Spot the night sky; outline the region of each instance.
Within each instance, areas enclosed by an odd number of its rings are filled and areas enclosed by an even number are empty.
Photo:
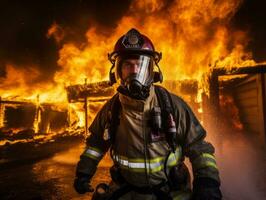
[[[0,34],[0,76],[5,76],[5,63],[11,63],[19,67],[24,67],[28,64],[35,64],[43,74],[42,79],[44,80],[51,79],[55,71],[59,68],[56,63],[58,59],[58,51],[66,41],[85,42],[85,34],[89,27],[96,24],[100,28],[107,30],[115,27],[119,19],[129,10],[130,0],[65,0],[42,0],[38,1],[34,0],[0,0],[0,25],[1,29]],[[254,58],[257,62],[266,60],[266,5],[265,1],[261,0],[245,0],[241,7],[231,21],[231,26],[241,30],[248,30],[251,40],[248,47],[254,54]],[[64,39],[60,44],[56,43],[55,38],[47,38],[47,29],[55,22],[66,30],[67,30]]]

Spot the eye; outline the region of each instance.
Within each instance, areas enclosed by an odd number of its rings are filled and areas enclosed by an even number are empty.
[[[127,62],[125,62],[124,61],[123,66],[127,68],[131,67],[131,63]]]
[[[123,65],[126,67],[130,67],[134,66],[134,63],[125,61]]]

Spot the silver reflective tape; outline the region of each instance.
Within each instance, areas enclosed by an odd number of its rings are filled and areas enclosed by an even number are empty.
[[[122,165],[130,168],[141,169],[145,169],[145,164],[144,162],[138,162],[140,163],[134,162],[129,162],[128,160],[120,159],[116,156],[114,156],[115,160],[121,164]],[[148,163],[146,165],[150,167],[152,169],[159,167],[163,165],[163,160],[162,162],[158,162]]]
[[[85,153],[85,154],[89,154],[93,156],[98,158],[102,156],[102,154],[96,151],[91,149],[87,149]]]
[[[131,168],[138,168],[142,169],[145,168],[145,163],[134,163],[128,162],[128,167]]]

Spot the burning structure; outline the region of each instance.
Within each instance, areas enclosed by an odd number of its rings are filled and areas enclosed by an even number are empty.
[[[133,26],[150,37],[156,45],[157,50],[162,51],[163,55],[161,66],[165,81],[164,86],[186,99],[207,128],[211,123],[214,128],[216,122],[208,123],[223,111],[218,108],[223,105],[223,96],[229,96],[234,99],[232,108],[239,110],[236,126],[247,128],[243,125],[249,120],[240,116],[246,116],[248,111],[241,113],[246,105],[241,99],[243,95],[238,93],[245,90],[240,88],[241,82],[247,78],[235,79],[231,76],[237,74],[235,68],[243,74],[255,74],[261,74],[264,70],[264,65],[259,65],[252,59],[252,53],[248,50],[249,36],[247,32],[231,26],[231,20],[241,5],[241,0],[220,1],[208,0],[203,3],[183,1],[145,1],[133,1],[129,3],[126,11],[116,22],[114,26],[104,27],[96,22],[91,22],[86,32],[84,41],[80,43],[74,38],[68,37],[70,32],[68,28],[58,23],[52,22],[45,35],[50,41],[54,39],[59,49],[56,69],[50,82],[39,81],[41,74],[40,70],[33,64],[26,67],[19,67],[11,62],[4,62],[4,76],[1,76],[0,103],[0,126],[4,132],[13,129],[13,132],[29,129],[36,133],[58,132],[70,129],[77,130],[81,127],[86,127],[88,123],[93,117],[100,105],[114,93],[114,88],[107,87],[107,82],[100,82],[107,79],[109,68],[109,64],[106,57],[107,53],[112,51],[113,45],[118,38]],[[260,102],[251,112],[257,112],[260,120],[255,120],[263,124],[266,109],[262,106],[265,101],[265,92],[259,92]],[[264,91],[263,81],[257,81],[256,89],[261,87],[260,91]],[[250,127],[259,127],[253,123]],[[167,36],[167,40],[161,39]],[[260,128],[261,132],[266,129]],[[83,84],[86,77],[87,82]],[[265,80],[261,78],[257,80]]]
[[[227,0],[210,0],[198,1],[176,0],[145,0],[137,1],[125,0],[101,1],[97,0],[85,1],[55,1],[47,0],[41,4],[36,1],[26,4],[14,1],[8,6],[3,2],[4,12],[0,13],[6,15],[1,18],[7,26],[1,30],[0,57],[0,168],[12,158],[18,159],[18,152],[23,152],[19,158],[27,159],[28,154],[39,156],[49,151],[58,152],[55,147],[68,142],[75,146],[81,142],[73,143],[73,138],[83,138],[86,128],[104,102],[115,92],[115,88],[109,87],[107,82],[110,65],[107,60],[107,53],[111,52],[116,41],[120,36],[133,27],[151,38],[157,50],[162,52],[163,58],[160,66],[164,76],[164,86],[186,100],[208,131],[208,139],[216,144],[216,153],[222,177],[225,194],[233,199],[261,199],[256,196],[257,188],[264,180],[265,165],[261,167],[262,174],[258,169],[261,159],[257,152],[257,144],[262,142],[265,148],[265,123],[266,119],[265,80],[265,32],[261,31],[257,34],[251,31],[265,29],[265,14],[263,1]],[[40,145],[45,141],[52,141],[61,137],[61,143]],[[60,198],[69,199],[72,194],[64,198],[60,196],[70,192],[59,187]],[[250,138],[256,138],[256,145],[249,145]],[[244,2],[243,12],[246,17],[240,16],[239,11]],[[215,135],[221,141],[222,145],[215,142]],[[40,174],[44,174],[46,166],[40,169]],[[258,184],[256,175],[263,180]],[[4,180],[3,190],[8,187]],[[24,178],[18,188],[25,184]],[[256,21],[253,27],[247,24]],[[17,180],[17,170],[13,174]],[[27,188],[21,192],[26,194]],[[255,12],[261,8],[261,13]],[[230,126],[230,131],[224,127]],[[15,187],[12,181],[11,188]],[[256,9],[249,5],[255,5]]]
[[[256,134],[263,140],[265,131],[265,115],[266,115],[264,103],[265,103],[265,81],[266,65],[259,65],[250,67],[234,68],[229,71],[222,69],[215,69],[209,75],[208,83],[209,89],[207,90],[211,94],[202,93],[199,100],[198,93],[198,82],[193,80],[177,81],[165,81],[164,85],[173,92],[179,94],[189,102],[195,112],[205,125],[211,124],[216,127],[219,125],[217,117],[222,118],[221,114],[231,113],[233,116],[235,108],[236,116],[232,120],[234,128],[243,130],[243,128]],[[71,119],[71,112],[69,106],[60,109],[54,104],[34,104],[33,102],[13,101],[5,101],[0,98],[0,119],[2,130],[12,130],[14,131],[31,130],[36,133],[44,133],[64,131],[70,127],[78,122]],[[105,102],[115,93],[115,88],[109,86],[108,80],[104,82],[74,85],[66,87],[68,101],[71,105],[76,103],[83,104],[80,115],[83,111],[83,124],[79,125],[84,127],[85,133],[87,136],[88,122],[88,103]],[[235,107],[230,110],[223,111],[229,103]],[[243,75],[245,76],[224,79],[220,77],[233,76],[236,75]],[[91,112],[96,113],[97,108]],[[231,100],[228,101],[228,95]]]
[[[227,119],[225,123],[229,123],[234,130],[244,130],[252,134],[264,143],[266,130],[265,127],[265,104],[266,100],[265,91],[265,81],[266,65],[258,65],[256,66],[237,68],[233,68],[229,71],[222,69],[215,69],[212,73],[209,79],[210,93],[207,103],[208,105],[205,109],[204,115],[207,122],[208,119],[215,127],[221,128],[221,120]],[[207,115],[209,110],[211,117]]]
[[[55,104],[36,104],[32,102],[15,101],[5,100],[0,99],[1,115],[0,114],[1,126],[1,134],[0,136],[3,143],[12,141],[17,140],[21,142],[26,140],[24,139],[39,139],[40,135],[55,134],[55,133],[59,134],[64,132],[68,129],[69,125],[69,119],[68,112],[67,108],[62,109],[58,109]]]

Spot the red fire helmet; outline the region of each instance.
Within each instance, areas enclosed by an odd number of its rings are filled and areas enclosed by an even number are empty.
[[[108,59],[112,62],[110,63],[114,63],[116,58],[119,54],[132,54],[149,55],[153,56],[155,62],[157,63],[160,61],[161,57],[161,53],[156,52],[153,44],[151,40],[146,36],[142,34],[137,30],[133,28],[126,33],[126,34],[119,38],[115,45],[114,50],[111,54],[108,54]]]
[[[110,84],[112,84],[116,82],[115,72],[114,74],[111,70],[115,67],[117,58],[126,56],[131,55],[145,55],[151,57],[156,65],[159,69],[159,74],[157,71],[155,74],[153,83],[158,81],[162,82],[162,75],[159,67],[158,64],[162,56],[162,54],[156,51],[152,42],[148,37],[142,34],[137,30],[133,28],[126,33],[126,34],[119,38],[115,45],[114,50],[111,54],[108,54],[108,58],[111,63],[113,64],[110,70]]]

